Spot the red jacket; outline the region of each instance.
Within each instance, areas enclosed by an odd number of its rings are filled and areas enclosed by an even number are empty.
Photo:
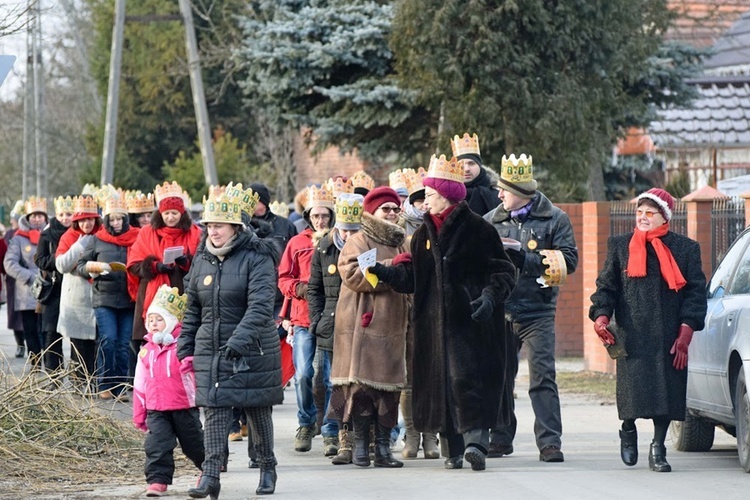
[[[293,325],[307,328],[310,324],[307,298],[297,296],[297,285],[301,282],[308,284],[311,271],[311,265],[314,248],[312,241],[313,231],[309,227],[301,233],[291,238],[285,250],[278,268],[279,274],[278,286],[283,295],[291,301],[291,307],[290,320]]]

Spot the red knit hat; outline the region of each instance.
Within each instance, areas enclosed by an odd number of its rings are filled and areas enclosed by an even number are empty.
[[[175,210],[183,214],[186,210],[184,202],[182,198],[178,197],[168,197],[161,200],[158,205],[159,212],[162,213],[168,210]]]
[[[395,190],[387,186],[381,186],[370,191],[364,198],[364,210],[372,215],[379,207],[388,202],[392,202],[401,207],[401,198]]]
[[[423,185],[434,189],[442,196],[453,203],[457,203],[465,199],[467,192],[464,183],[441,178],[426,177],[423,181]]]
[[[669,222],[672,217],[674,206],[674,199],[666,190],[659,188],[653,188],[637,196],[637,204],[639,207],[643,200],[649,200],[655,203],[666,222]]]

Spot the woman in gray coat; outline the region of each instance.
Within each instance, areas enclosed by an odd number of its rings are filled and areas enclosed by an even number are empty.
[[[276,480],[276,461],[273,450],[272,405],[282,403],[280,346],[273,315],[278,255],[272,241],[260,238],[242,224],[238,201],[223,194],[215,199],[213,195],[206,201],[203,221],[206,231],[185,281],[188,303],[182,331],[178,341],[178,358],[184,363],[192,362],[196,377],[196,404],[205,408],[204,440],[206,458],[202,467],[203,474],[197,487],[188,491],[191,498],[218,498],[220,490],[220,470],[225,458],[225,444],[233,407],[243,408],[251,425],[260,473],[260,482],[255,494],[270,494],[274,492]]]

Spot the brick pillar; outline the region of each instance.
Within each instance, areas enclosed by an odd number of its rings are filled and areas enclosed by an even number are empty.
[[[581,324],[580,313],[583,302],[583,284],[581,255],[583,250],[582,246],[583,240],[583,215],[582,204],[555,204],[568,215],[570,219],[579,253],[579,262],[576,271],[567,277],[565,284],[560,289],[557,303],[555,329],[556,341],[556,356],[561,357],[571,356],[578,357],[583,356],[583,339],[584,325]]]
[[[615,373],[615,362],[608,355],[606,350],[593,329],[593,322],[587,317],[591,303],[590,296],[596,291],[596,279],[603,266],[607,252],[607,242],[610,231],[610,202],[584,202],[582,206],[583,214],[583,237],[579,247],[581,259],[579,266],[583,282],[581,315],[583,332],[584,364],[586,370],[609,373]]]
[[[707,280],[711,276],[713,269],[713,226],[711,220],[713,201],[716,199],[725,199],[729,197],[709,186],[704,186],[682,198],[686,205],[687,213],[687,225],[688,237],[698,242],[701,249],[701,258],[703,270]]]
[[[750,223],[750,192],[747,192],[740,195],[740,197],[744,199],[745,213],[745,227],[747,227]]]

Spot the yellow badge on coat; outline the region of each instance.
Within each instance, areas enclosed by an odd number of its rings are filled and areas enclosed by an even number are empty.
[[[534,250],[536,249],[538,245],[536,240],[532,239],[528,241],[527,246],[530,250]]]
[[[431,246],[431,244],[430,240],[427,240],[426,243],[426,249],[429,250],[430,250]]]
[[[139,357],[144,358],[147,354],[148,352],[146,348],[144,346],[139,352]]]
[[[26,253],[32,252],[31,251],[32,247],[31,245],[27,245],[24,250],[25,252]]]
[[[335,274],[337,270],[336,265],[332,264],[330,266],[329,264],[328,270],[329,274],[333,275],[334,274]]]
[[[212,283],[213,279],[211,275],[208,275],[204,278],[203,282],[204,286],[208,286]]]

